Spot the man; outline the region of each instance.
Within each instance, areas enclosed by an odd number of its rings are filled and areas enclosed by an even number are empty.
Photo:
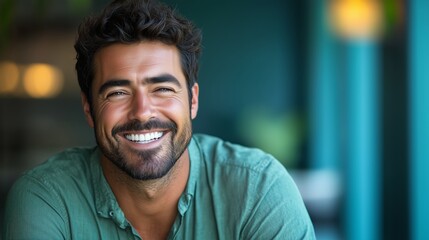
[[[113,1],[99,16],[89,18],[80,26],[75,47],[77,54],[76,68],[80,87],[84,113],[89,124],[94,130],[98,147],[69,149],[53,157],[40,166],[28,172],[15,183],[8,197],[3,237],[7,239],[221,239],[314,239],[314,231],[309,217],[295,184],[280,163],[260,150],[242,147],[205,135],[192,135],[191,121],[197,116],[199,87],[197,82],[198,62],[201,46],[201,35],[191,22],[179,16],[168,7],[154,1],[132,0]]]

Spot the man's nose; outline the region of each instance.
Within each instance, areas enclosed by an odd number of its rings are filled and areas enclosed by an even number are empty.
[[[147,93],[145,93],[142,91],[137,91],[133,94],[133,98],[131,103],[130,110],[129,114],[130,114],[129,118],[133,120],[137,120],[141,122],[145,122],[156,115],[152,104],[150,98]]]

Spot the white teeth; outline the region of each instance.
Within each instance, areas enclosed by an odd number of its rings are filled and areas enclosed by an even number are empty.
[[[126,138],[131,141],[136,142],[148,142],[156,140],[160,138],[164,134],[161,132],[150,132],[152,133],[140,134],[129,134],[125,135]]]

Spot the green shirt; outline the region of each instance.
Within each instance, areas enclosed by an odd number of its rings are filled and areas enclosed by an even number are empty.
[[[204,135],[194,135],[189,147],[190,161],[190,173],[186,188],[178,203],[178,215],[170,231],[169,239],[316,239],[311,221],[295,184],[283,166],[271,156],[259,150],[247,148],[222,141],[216,138]],[[103,174],[99,161],[101,152],[96,148],[75,148],[67,150],[54,156],[45,163],[26,173],[13,186],[8,196],[3,234],[3,239],[140,239],[139,235],[126,219]]]

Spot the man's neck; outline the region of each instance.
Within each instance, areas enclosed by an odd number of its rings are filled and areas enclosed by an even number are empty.
[[[165,239],[168,235],[169,231],[177,215],[177,205],[180,197],[185,189],[189,174],[189,169],[190,165],[188,151],[186,150],[166,176],[160,179],[144,181],[134,179],[127,175],[108,159],[102,157],[101,163],[104,174],[119,204],[127,219],[139,233],[143,237],[154,239],[158,237]]]

